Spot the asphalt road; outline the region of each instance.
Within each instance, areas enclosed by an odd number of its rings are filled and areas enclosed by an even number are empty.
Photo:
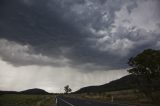
[[[134,105],[121,104],[111,103],[103,103],[91,101],[86,100],[82,100],[70,98],[63,97],[61,96],[57,96],[56,99],[56,106],[136,106]]]

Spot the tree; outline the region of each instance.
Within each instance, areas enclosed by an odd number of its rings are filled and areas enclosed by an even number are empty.
[[[146,50],[145,50],[141,53],[135,56],[136,57],[131,57],[128,62],[128,63],[132,68],[128,70],[128,72],[136,76],[137,76],[137,83],[139,91],[141,91],[148,97],[153,101],[153,98],[152,93],[155,89],[158,86],[154,86],[156,85],[152,83],[154,82],[154,83],[158,80],[160,80],[160,50],[156,50],[148,49]]]
[[[70,85],[66,85],[64,88],[66,94],[67,94],[73,90],[68,86]]]
[[[129,70],[128,71],[128,72],[135,75],[139,75],[144,77],[149,81],[155,78],[159,78],[160,74],[160,50],[156,50],[149,49],[145,50],[141,53],[134,57],[132,57],[130,58],[128,64],[133,68]]]

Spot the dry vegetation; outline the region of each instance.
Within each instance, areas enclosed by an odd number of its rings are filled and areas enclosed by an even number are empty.
[[[31,95],[15,94],[6,94],[4,95],[0,95],[0,106],[53,106],[55,105],[54,96],[52,95]]]
[[[160,105],[155,105],[151,104],[145,96],[144,94],[140,93],[139,94],[137,90],[122,90],[120,91],[114,91],[102,93],[89,93],[77,94],[73,94],[67,95],[67,96],[75,98],[91,100],[99,101],[104,102],[111,102],[113,101],[115,103],[130,104],[135,104],[141,106],[158,106]],[[160,101],[159,96],[160,98],[160,92],[158,91],[154,93],[154,95],[157,100],[156,99],[157,103]]]
[[[160,106],[158,105],[154,105],[149,103],[146,97],[142,93],[138,93],[138,91],[134,90],[123,90],[119,91],[115,91],[102,93],[92,93],[74,94],[69,94],[64,96],[68,96],[74,98],[89,100],[99,101],[104,102],[111,102],[113,100],[114,103],[132,104],[136,104],[138,106]],[[0,106],[55,106],[55,100],[53,95],[32,95],[14,94],[7,94],[3,95],[0,95]],[[160,100],[160,91],[156,91],[158,92],[154,92],[154,95],[158,103]]]

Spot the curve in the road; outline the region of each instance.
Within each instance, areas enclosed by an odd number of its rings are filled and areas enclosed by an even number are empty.
[[[61,96],[57,96],[56,98],[57,104],[55,105],[60,106],[136,106],[134,105],[123,104],[111,103],[102,103],[93,101],[83,100],[71,98]]]

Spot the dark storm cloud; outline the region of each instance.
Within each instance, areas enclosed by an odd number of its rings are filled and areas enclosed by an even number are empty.
[[[78,40],[82,40],[80,36],[73,36],[73,35],[77,35],[78,33],[74,27],[69,24],[71,23],[65,21],[61,19],[61,16],[54,11],[49,11],[46,6],[45,2],[43,0],[39,0],[39,3],[34,5],[27,5],[17,1],[12,1],[10,4],[6,2],[4,5],[5,5],[5,10],[1,13],[4,15],[1,15],[1,33],[2,37],[17,41],[23,42],[25,43],[29,43],[33,45],[39,45],[42,43],[50,42],[54,43],[53,46],[62,42],[63,42],[64,45],[70,44],[68,39]],[[67,35],[72,35],[70,36],[68,37]],[[40,4],[42,5],[37,5]]]
[[[34,53],[26,54],[32,57],[37,60],[33,62],[32,59],[28,61],[25,60],[26,57],[22,54],[21,55],[25,59],[18,59],[13,62],[8,56],[2,55],[3,52],[0,52],[2,57],[5,60],[17,65],[37,64],[41,65],[38,61],[41,61],[43,58],[39,60],[33,56],[41,54],[54,59],[55,58],[66,57],[69,61],[69,65],[73,67],[87,67],[87,69],[95,69],[100,67],[103,69],[122,68],[126,67],[126,63],[128,58],[133,55],[137,53],[143,49],[148,47],[155,48],[155,45],[157,45],[159,40],[159,32],[156,32],[157,28],[154,24],[159,22],[159,14],[150,24],[153,26],[149,27],[144,24],[139,25],[138,22],[134,24],[135,23],[129,20],[137,20],[136,12],[136,8],[143,11],[143,5],[145,8],[149,5],[142,0],[142,2],[129,0],[125,1],[119,0],[98,0],[100,1],[94,0],[13,0],[15,1],[7,0],[2,0],[0,3],[0,37],[9,41],[13,41],[20,45],[30,45],[34,48]],[[55,65],[51,60],[47,60],[46,64]],[[143,21],[146,14],[141,14],[145,16],[138,17]],[[153,29],[155,32],[148,30]],[[4,49],[8,52],[8,50]],[[43,66],[45,62],[44,60]],[[58,62],[59,64],[62,62]],[[14,60],[15,58],[11,59]]]

